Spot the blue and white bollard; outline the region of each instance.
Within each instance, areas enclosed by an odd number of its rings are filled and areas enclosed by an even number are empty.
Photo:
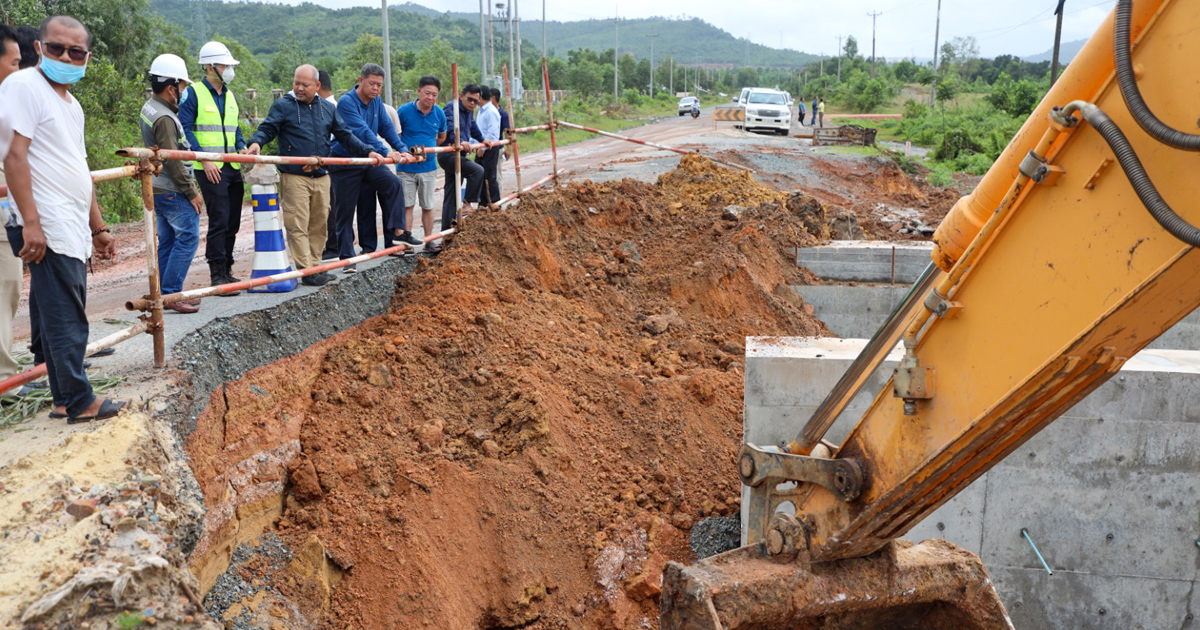
[[[252,201],[255,232],[255,255],[251,279],[264,277],[292,271],[289,259],[279,203],[278,188],[279,174],[272,165],[258,165],[246,176],[246,180],[251,183]],[[249,288],[249,292],[289,292],[295,289],[299,282],[295,279],[289,279],[258,287]]]

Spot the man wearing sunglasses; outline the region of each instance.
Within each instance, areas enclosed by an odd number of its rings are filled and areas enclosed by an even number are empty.
[[[486,149],[481,150],[481,154],[493,145],[490,140],[486,140],[473,118],[472,113],[482,101],[480,85],[468,84],[461,91],[460,97],[447,104],[444,108],[448,132],[441,146],[458,146],[463,153],[463,157],[457,161],[460,166],[464,185],[465,196],[464,205],[469,204],[472,209],[476,208],[480,200],[484,177],[484,168],[467,158],[465,152],[469,151],[469,142],[473,139],[484,144]],[[439,153],[437,162],[445,171],[445,180],[441,229],[445,230],[452,227],[457,217],[456,158],[455,153]],[[455,107],[458,113],[458,126],[456,128]]]
[[[84,142],[84,115],[80,104],[70,93],[70,87],[85,76],[92,36],[80,21],[67,16],[53,16],[42,22],[36,47],[41,58],[38,68],[19,71],[0,84],[0,100],[11,119],[14,133],[9,153],[4,162],[12,198],[18,210],[7,218],[6,228],[13,251],[29,265],[31,275],[30,306],[31,329],[44,357],[54,405],[51,417],[66,417],[69,424],[115,416],[126,403],[95,397],[82,364],[89,334],[86,312],[86,261],[92,256],[106,260],[116,253],[115,241],[103,221],[91,179]]]

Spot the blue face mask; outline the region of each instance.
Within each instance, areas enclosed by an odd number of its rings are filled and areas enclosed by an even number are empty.
[[[86,64],[82,66],[77,66],[42,56],[40,66],[42,71],[49,80],[56,83],[68,85],[76,83],[85,76],[86,68]]]

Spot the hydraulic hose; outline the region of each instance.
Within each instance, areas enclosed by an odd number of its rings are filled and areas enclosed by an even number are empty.
[[[1064,107],[1063,114],[1069,116],[1078,110],[1087,122],[1097,130],[1113,151],[1118,161],[1142,203],[1159,224],[1171,234],[1192,247],[1200,246],[1200,230],[1186,221],[1173,211],[1162,197],[1148,176],[1133,148],[1119,127],[1101,110],[1093,104],[1082,101],[1075,101]]]
[[[1118,0],[1114,23],[1114,44],[1115,66],[1119,87],[1126,105],[1133,117],[1146,133],[1157,140],[1174,148],[1190,151],[1200,151],[1200,135],[1186,133],[1175,129],[1162,122],[1151,111],[1143,99],[1137,84],[1132,65],[1131,52],[1131,29],[1133,0]]]

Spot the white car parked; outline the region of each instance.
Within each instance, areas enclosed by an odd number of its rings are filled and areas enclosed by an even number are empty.
[[[770,130],[783,135],[788,135],[790,131],[792,114],[787,93],[771,89],[756,88],[750,90],[744,101],[745,110],[744,125],[745,130],[762,129]]]

